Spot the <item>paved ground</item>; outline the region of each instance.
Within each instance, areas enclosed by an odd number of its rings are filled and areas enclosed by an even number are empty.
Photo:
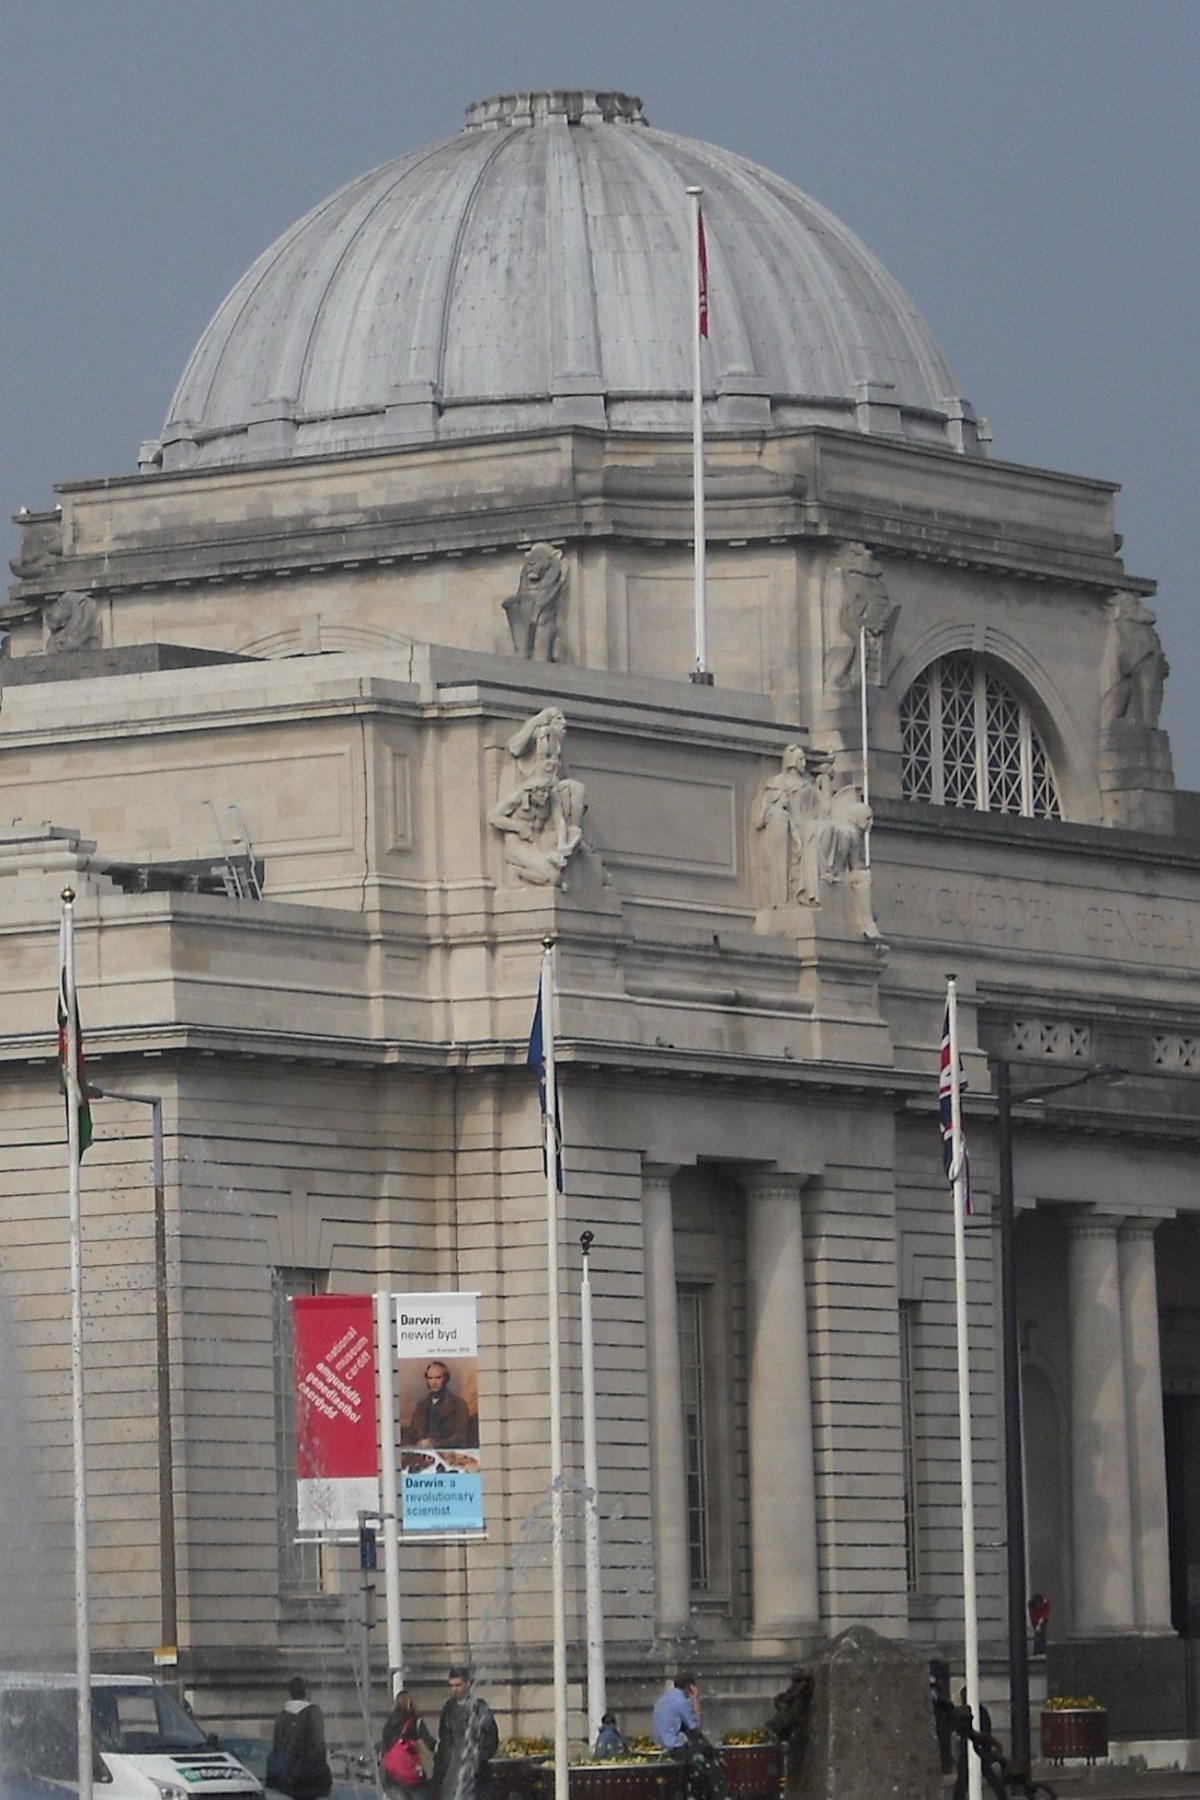
[[[1035,1775],[1051,1785],[1061,1800],[1200,1800],[1200,1771],[1187,1772],[1167,1771],[1135,1772],[1107,1765],[1099,1765],[1091,1769],[1077,1764],[1068,1764],[1058,1767],[1035,1763]]]

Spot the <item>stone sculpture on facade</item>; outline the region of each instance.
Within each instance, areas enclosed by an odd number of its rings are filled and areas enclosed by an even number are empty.
[[[844,546],[836,565],[841,580],[835,620],[826,654],[825,683],[833,690],[857,686],[860,634],[865,634],[867,680],[872,685],[881,686],[884,676],[884,657],[887,643],[900,610],[898,603],[889,599],[880,565],[864,543],[852,542]]]
[[[561,761],[567,721],[561,710],[551,705],[529,719],[508,741],[507,750],[517,763],[522,780],[488,813],[489,824],[503,835],[505,861],[518,881],[529,885],[566,887],[565,873],[569,861],[583,843],[582,820],[587,807],[583,784],[564,775]]]
[[[53,576],[61,566],[63,543],[63,530],[61,516],[28,516],[23,508],[17,517],[21,530],[21,541],[18,555],[10,561],[9,566],[14,576],[23,581],[36,581]]]
[[[1123,723],[1157,730],[1165,682],[1169,669],[1155,625],[1156,615],[1139,596],[1129,591],[1116,594],[1109,604],[1111,622],[1105,650],[1102,677],[1102,723],[1106,729]]]
[[[769,905],[773,910],[790,906],[819,907],[823,885],[845,882],[851,894],[854,922],[865,938],[878,942],[880,935],[871,906],[870,873],[865,852],[872,815],[859,790],[847,786],[833,793],[830,784],[831,759],[828,755],[794,743],[784,749],[780,774],[768,778],[754,812],[753,825],[762,833]]]
[[[562,553],[549,543],[538,542],[525,553],[516,593],[501,602],[507,618],[515,652],[526,659],[550,662],[563,660],[558,624],[559,605],[565,584],[565,572]]]
[[[99,647],[100,639],[100,621],[96,603],[89,593],[68,590],[60,595],[43,610],[43,621],[47,632],[45,650],[49,654]]]
[[[828,803],[821,784],[828,782],[827,768],[802,746],[794,743],[784,749],[781,773],[768,779],[752,819],[756,829],[763,832],[770,904],[774,908],[792,904],[817,905],[819,901],[820,869],[818,827]]]

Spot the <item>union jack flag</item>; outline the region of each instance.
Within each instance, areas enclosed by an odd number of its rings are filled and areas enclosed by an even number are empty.
[[[940,1053],[939,1078],[939,1115],[944,1171],[948,1180],[954,1182],[960,1172],[956,1152],[953,1118],[953,1077],[949,1002],[944,1017]],[[961,1159],[961,1171],[963,1178],[964,1210],[969,1217],[973,1212],[968,1153],[960,1116],[957,1151]],[[957,1084],[960,1095],[968,1086],[960,1056],[958,1060]]]

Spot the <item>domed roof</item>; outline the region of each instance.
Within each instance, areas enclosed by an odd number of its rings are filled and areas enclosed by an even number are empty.
[[[826,423],[972,449],[976,438],[951,369],[906,293],[847,228],[794,186],[730,151],[649,128],[640,101],[624,94],[561,92],[502,96],[470,106],[462,134],[391,162],[349,183],[282,235],[235,286],[203,334],[180,379],[162,436],[161,465],[167,469],[279,459],[573,423],[631,432],[686,433],[690,430],[693,249],[689,184],[702,187],[709,274],[710,334],[703,348],[707,424],[717,429]]]

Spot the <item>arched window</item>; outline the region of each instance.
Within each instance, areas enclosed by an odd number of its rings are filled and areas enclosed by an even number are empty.
[[[904,797],[949,806],[1035,817],[1062,817],[1055,780],[1045,747],[1025,706],[981,657],[959,651],[927,666],[913,683],[901,702],[902,778]]]

